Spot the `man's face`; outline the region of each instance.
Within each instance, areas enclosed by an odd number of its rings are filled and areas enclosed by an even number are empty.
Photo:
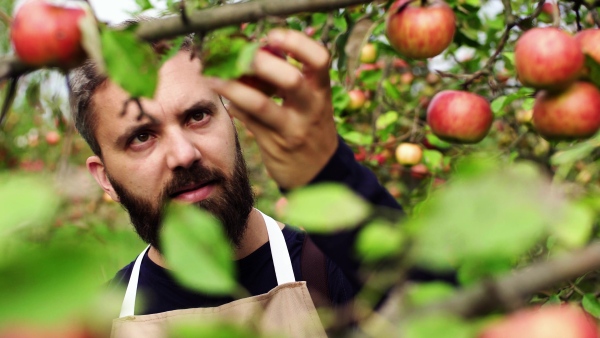
[[[217,95],[210,90],[200,74],[200,64],[197,59],[191,60],[188,52],[181,52],[163,65],[159,73],[159,83],[154,99],[140,101],[145,114],[139,120],[140,110],[134,102],[129,103],[123,115],[124,102],[130,97],[119,86],[109,82],[97,89],[92,101],[97,123],[95,135],[102,150],[103,160],[95,156],[88,158],[88,167],[101,186],[127,209],[136,230],[143,240],[159,248],[158,233],[164,204],[171,199],[198,205],[215,214],[222,221],[233,245],[239,245],[246,226],[247,218],[253,204],[253,198],[244,161],[232,121]]]

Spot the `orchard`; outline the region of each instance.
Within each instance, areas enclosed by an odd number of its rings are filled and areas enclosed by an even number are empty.
[[[584,0],[325,0],[259,0],[131,1],[136,8],[132,14],[149,18],[122,28],[109,24],[95,12],[94,1],[60,0],[0,0],[0,98],[0,300],[0,337],[109,337],[112,319],[118,316],[123,290],[107,290],[104,284],[146,246],[132,230],[126,212],[93,181],[86,168],[86,158],[93,154],[76,130],[70,114],[67,93],[70,72],[89,58],[99,63],[104,74],[130,94],[131,105],[156,93],[159,67],[181,47],[185,36],[192,34],[193,57],[202,59],[204,75],[237,80],[262,92],[278,103],[284,100],[272,85],[254,76],[250,66],[258,52],[302,68],[301,62],[266,43],[266,34],[277,27],[300,31],[327,48],[330,55],[331,98],[336,129],[360,163],[374,172],[380,182],[403,207],[403,214],[371,206],[341,184],[319,184],[284,192],[278,188],[264,167],[256,136],[235,120],[258,208],[287,224],[318,234],[356,229],[359,238],[352,252],[360,258],[365,286],[351,307],[339,312],[320,308],[319,317],[333,337],[600,338],[600,98],[600,2]],[[211,285],[195,285],[196,291],[239,297],[230,263],[212,252],[230,250],[226,239],[198,237],[198,248],[185,247],[187,213],[174,211],[165,220],[176,235],[164,239],[177,279],[203,280],[205,268],[217,276]],[[273,337],[255,327],[224,323],[185,323],[174,326],[168,337],[225,336]],[[193,221],[210,222],[201,213]],[[415,279],[415,271],[428,277]]]

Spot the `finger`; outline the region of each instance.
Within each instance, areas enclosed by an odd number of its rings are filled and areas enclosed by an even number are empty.
[[[294,66],[282,59],[274,56],[267,52],[261,51],[255,56],[253,64],[254,75],[275,86],[284,93],[281,95],[288,99],[293,99],[300,102],[308,98],[311,90],[306,84],[306,80],[303,74]]]
[[[295,59],[301,62],[304,66],[303,72],[307,75],[315,78],[318,84],[324,87],[329,87],[329,73],[330,57],[327,49],[314,40],[302,33],[294,30],[290,30],[274,29],[269,32],[268,37],[269,44],[286,52],[294,55]]]
[[[281,128],[285,123],[284,114],[281,114],[280,107],[273,101],[261,92],[238,81],[227,81],[217,78],[207,78],[207,83],[217,94],[221,95],[230,101],[231,105],[238,107],[239,116],[234,116],[246,124],[250,117],[270,128],[277,129]]]

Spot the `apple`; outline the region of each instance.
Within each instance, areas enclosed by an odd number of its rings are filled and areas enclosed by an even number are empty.
[[[60,134],[56,131],[49,131],[45,136],[46,142],[50,145],[55,145],[59,142],[61,138]]]
[[[483,328],[477,338],[591,338],[599,338],[598,329],[593,319],[577,306],[564,304],[530,308],[517,311],[496,322],[494,322]]]
[[[415,59],[424,59],[433,57],[439,55],[452,43],[455,31],[456,19],[453,11],[446,3],[440,0],[434,0],[424,4],[420,1],[398,0],[390,6],[386,20],[385,27],[385,33],[391,46],[404,56]]]
[[[402,143],[397,146],[395,153],[396,158],[398,163],[407,166],[412,166],[420,163],[422,158],[423,154],[421,147],[416,144],[410,143]]]
[[[600,63],[600,29],[595,28],[591,29],[586,29],[579,32],[573,36],[579,45],[584,55],[587,55],[592,58],[595,62]],[[584,67],[583,73],[584,77],[588,77],[590,70]]]
[[[348,92],[348,95],[350,99],[350,101],[348,105],[348,109],[351,110],[358,110],[362,108],[365,104],[367,99],[366,95],[363,90],[357,89],[353,89]]]
[[[360,57],[360,61],[361,63],[370,64],[374,63],[377,59],[378,53],[377,48],[374,44],[370,43],[366,43],[362,48],[361,50]]]
[[[311,26],[309,26],[305,28],[304,32],[307,36],[312,37],[316,34],[317,31],[315,27]]]
[[[533,117],[533,109],[525,110],[521,109],[516,111],[515,115],[516,121],[522,124],[527,124],[531,122]]]
[[[400,82],[405,85],[409,85],[413,82],[414,78],[414,76],[412,72],[409,71],[402,74],[401,74],[400,78]]]
[[[542,6],[542,11],[538,18],[541,22],[547,23],[551,23],[554,21],[554,17],[560,15],[559,13],[559,9],[558,4],[552,1],[546,1]]]
[[[440,81],[440,76],[432,72],[430,72],[426,75],[425,79],[428,84],[433,86],[434,85],[438,84]]]
[[[357,151],[354,155],[355,159],[357,162],[361,162],[366,160],[367,154],[366,150],[363,146],[359,146],[358,149],[358,153]]]
[[[452,90],[445,90],[436,94],[432,99],[427,109],[427,122],[431,128],[432,132],[439,138],[447,142],[468,144],[479,142],[486,136],[490,129],[494,118],[489,102],[482,97],[476,94],[464,91]]]
[[[553,27],[533,28],[522,35],[517,41],[515,47],[515,65],[518,78],[523,85],[539,89],[561,89],[567,87],[581,75],[584,64],[584,55],[575,38],[563,31]]]
[[[577,82],[564,91],[558,92],[540,91],[536,96],[533,111],[533,124],[538,133],[547,140],[564,140],[583,139],[591,136],[596,133],[600,126],[600,91],[592,84],[585,82]]]
[[[258,90],[262,92],[268,96],[273,96],[277,92],[277,88],[273,85],[253,75],[242,75],[239,79],[239,81]],[[287,60],[287,55],[281,50],[275,47],[269,45],[265,45],[258,48],[262,51],[265,51],[284,60]]]
[[[81,8],[62,7],[42,0],[29,0],[19,7],[12,22],[10,30],[10,37],[17,55],[24,63],[34,66],[41,67],[45,66],[58,67],[66,70],[80,65],[87,57],[81,43],[82,36],[79,26],[79,22],[86,17],[86,11]]]
[[[419,179],[423,179],[430,175],[430,173],[426,165],[422,163],[420,163],[415,165],[410,168],[410,175],[414,178]]]

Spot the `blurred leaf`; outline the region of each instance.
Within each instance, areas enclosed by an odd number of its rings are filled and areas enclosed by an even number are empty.
[[[424,149],[423,152],[423,162],[427,167],[430,171],[435,172],[441,170],[443,165],[443,157],[442,153],[436,150],[428,149]]]
[[[591,236],[595,218],[593,211],[581,204],[570,203],[566,205],[565,211],[565,215],[562,222],[555,222],[553,227],[551,229],[551,234],[563,245],[570,249],[582,247],[588,242]]]
[[[53,247],[37,247],[33,249],[24,250],[12,260],[4,262],[0,265],[0,296],[4,305],[0,307],[0,327],[7,323],[18,321],[53,323],[75,314],[91,300],[99,289],[100,285],[96,277],[96,271],[97,267],[94,263],[94,255],[90,251],[64,246]]]
[[[376,121],[376,126],[378,130],[384,129],[388,126],[398,121],[399,115],[396,111],[389,111],[379,116]]]
[[[585,65],[589,70],[589,76],[592,81],[596,86],[596,87],[600,87],[600,63],[599,65],[593,58],[586,54],[585,57]]]
[[[434,134],[431,133],[426,135],[426,138],[429,143],[433,146],[440,149],[446,149],[450,148],[453,144],[444,141],[439,138]]]
[[[434,282],[421,283],[412,285],[406,290],[406,302],[412,307],[421,307],[441,301],[451,296],[455,293],[455,289],[452,285],[445,283],[436,281]]]
[[[474,337],[475,332],[467,323],[458,318],[448,315],[434,315],[432,316],[416,318],[406,323],[403,328],[404,333],[403,337],[412,338],[430,338],[435,337],[470,338]]]
[[[501,116],[505,113],[502,110],[509,104],[510,104],[512,100],[511,100],[506,96],[500,96],[492,101],[491,106],[493,112],[495,116]]]
[[[399,100],[401,97],[402,93],[399,91],[397,86],[392,84],[387,78],[383,82],[383,87],[387,96],[388,96],[395,100]]]
[[[248,42],[246,38],[236,36],[232,36],[230,30],[222,30],[214,32],[212,37],[206,40],[203,46],[203,61],[204,63],[203,74],[218,77],[225,79],[235,79],[240,77],[245,74],[249,74],[251,64],[255,54],[259,47],[259,43],[254,43]]]
[[[236,288],[235,269],[232,249],[221,225],[217,219],[207,212],[192,205],[184,205],[175,203],[168,206],[161,236],[161,244],[163,248],[165,258],[172,270],[173,275],[185,286],[208,294],[231,294]]]
[[[366,43],[371,33],[374,24],[372,20],[366,17],[358,21],[352,26],[350,34],[346,42],[344,49],[345,54],[348,60],[347,69],[350,70],[349,76],[352,83],[354,79],[354,74],[353,70],[357,68],[360,62],[360,55],[362,50],[362,46]],[[343,22],[345,22],[342,17]]]
[[[158,59],[149,44],[140,42],[132,31],[128,30],[118,31],[116,30],[104,29],[101,36],[103,57],[106,65],[106,69],[111,80],[119,85],[133,97],[138,98],[144,97],[148,98],[152,98],[156,89],[158,78]]]
[[[514,52],[503,52],[502,55],[503,60],[505,64],[505,68],[509,69],[510,70],[514,69]]]
[[[348,142],[360,145],[366,146],[372,144],[373,140],[371,135],[364,134],[354,130],[352,131],[344,132],[340,132],[341,136]]]
[[[583,296],[582,303],[583,308],[590,314],[596,318],[600,318],[600,303],[593,293],[588,293]]]
[[[356,226],[361,222],[366,219],[370,212],[370,206],[360,197],[347,187],[343,185],[335,183],[322,183],[304,187],[293,191],[287,196],[288,202],[287,211],[284,216],[286,223],[299,227],[303,227],[306,231],[316,233],[329,233],[338,230]]]
[[[0,176],[0,243],[3,237],[18,229],[31,226],[39,226],[47,223],[51,220],[59,205],[60,200],[57,196],[57,192],[54,188],[50,180],[46,180],[40,177],[6,173]]]
[[[210,321],[198,322],[184,322],[175,324],[170,328],[168,337],[173,338],[193,338],[200,337],[223,338],[235,337],[238,338],[254,338],[262,336],[252,329],[252,328],[223,321],[209,322]]]
[[[464,286],[473,284],[482,280],[482,279],[500,276],[510,271],[513,266],[513,262],[510,260],[497,259],[499,260],[490,259],[483,262],[473,261],[467,261],[458,269],[458,277],[460,284]]]
[[[404,248],[404,237],[401,231],[393,225],[386,222],[376,220],[365,226],[359,233],[356,244],[357,250],[361,258],[366,261],[370,262],[393,256],[401,252]]]
[[[143,11],[154,8],[153,7],[149,0],[135,0],[136,3],[139,7],[140,11]]]
[[[600,142],[596,139],[592,139],[585,142],[579,143],[564,150],[556,152],[551,158],[550,161],[552,165],[560,165],[572,163],[578,161],[587,157],[599,146],[600,146]]]
[[[523,100],[522,106],[521,106],[523,110],[529,110],[533,109],[534,103],[535,103],[535,99],[533,98],[527,98]]]
[[[538,171],[530,164],[521,163],[507,168],[497,169],[468,178],[456,179],[444,189],[436,191],[422,206],[417,217],[409,220],[407,225],[414,235],[413,259],[434,268],[445,269],[458,266],[470,261],[484,263],[488,261],[507,260],[514,259],[528,250],[545,234],[546,228],[558,220],[562,220],[563,204],[561,198],[554,193]]]
[[[562,302],[559,296],[555,294],[553,296],[552,294],[544,304],[544,306],[551,306],[555,305],[562,304]]]

